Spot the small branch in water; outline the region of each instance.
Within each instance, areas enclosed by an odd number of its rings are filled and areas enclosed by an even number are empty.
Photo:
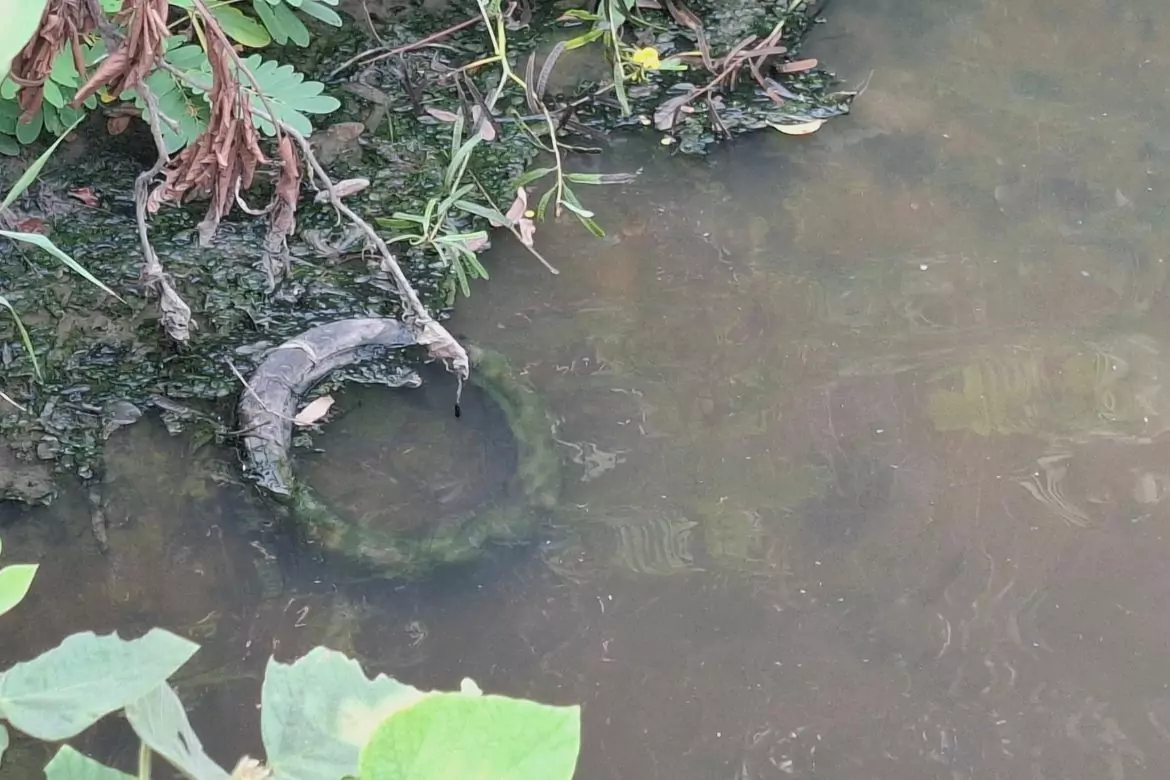
[[[368,65],[421,48],[471,26],[481,21],[482,17],[477,15],[411,43],[389,49],[381,46],[362,52],[347,60],[337,67],[326,76],[326,80],[331,80],[352,66],[359,64]]]
[[[191,325],[191,310],[170,284],[149,239],[147,224],[147,203],[150,185],[170,160],[160,128],[161,116],[156,97],[145,83],[141,83],[135,88],[148,110],[149,124],[158,154],[155,164],[135,179],[134,192],[138,233],[143,256],[142,279],[147,289],[158,297],[163,324],[167,333],[179,343],[185,343],[189,340]]]
[[[336,211],[361,230],[375,246],[382,258],[381,269],[394,277],[400,299],[406,312],[405,318],[418,332],[418,343],[426,348],[432,357],[450,361],[450,366],[461,382],[469,377],[470,359],[464,347],[440,324],[427,311],[386,243],[367,221],[358,215],[343,202],[332,181],[316,157],[304,135],[280,119],[272,108],[256,78],[232,47],[202,0],[195,0],[195,6],[208,22],[208,30],[220,38],[224,44],[224,51],[248,80],[263,104],[263,110],[249,104],[249,109],[255,115],[270,122],[281,132],[294,139],[316,179],[329,194],[329,199]],[[205,91],[209,87],[162,60],[158,64],[183,81]]]
[[[289,417],[271,409],[255,391],[247,380],[230,359],[226,361],[229,368],[241,383],[248,394],[260,404],[264,411],[280,419],[291,422],[295,422],[294,418]],[[246,429],[235,433],[246,433],[250,430]]]

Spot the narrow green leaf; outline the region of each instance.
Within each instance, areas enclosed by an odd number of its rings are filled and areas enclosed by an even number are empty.
[[[0,768],[3,764],[3,756],[9,745],[9,735],[7,729],[0,723]]]
[[[566,187],[560,203],[572,212],[583,218],[593,218],[594,213],[584,208],[572,193]]]
[[[66,745],[61,747],[50,763],[45,766],[44,771],[46,780],[135,780],[135,778],[120,771],[107,767],[70,747]]]
[[[601,38],[605,31],[599,28],[594,28],[588,32],[573,38],[565,42],[565,50],[570,50],[577,49]]]
[[[34,373],[38,381],[43,379],[41,371],[31,339],[21,319],[13,306],[6,296],[0,295],[0,305],[8,309],[17,327],[25,350],[29,357],[34,369]]]
[[[537,213],[537,219],[544,221],[548,204],[556,190],[555,186],[549,188],[542,196],[538,202]]]
[[[631,113],[630,105],[625,87],[625,78],[620,61],[615,61],[613,67],[613,75],[615,91],[623,116],[629,116]]]
[[[141,698],[129,704],[125,709],[126,717],[134,731],[147,746],[189,777],[199,780],[230,780],[229,774],[207,756],[198,737],[190,725],[182,703],[170,685],[163,683]]]
[[[361,753],[360,780],[412,780],[426,778],[475,778],[479,780],[570,780],[575,770],[580,747],[580,708],[552,706],[500,696],[471,696],[461,693],[436,693],[385,719]]]
[[[458,208],[464,211],[481,217],[488,220],[497,226],[504,226],[510,223],[507,217],[496,209],[470,201],[464,200],[456,200],[453,205]]]
[[[22,564],[9,566],[0,569],[0,616],[4,615],[22,601],[30,588],[38,568],[37,564]]]
[[[592,174],[585,173],[565,173],[565,179],[571,182],[593,185],[605,185],[630,183],[636,180],[637,174],[631,173]]]
[[[475,231],[473,232],[444,234],[435,238],[435,243],[455,245],[461,245],[469,241],[488,239],[488,234],[484,231]]]
[[[445,184],[449,189],[461,178],[472,153],[477,145],[481,142],[482,138],[478,132],[469,138],[460,147],[452,158],[447,169],[444,179]]]
[[[74,260],[67,254],[61,250],[46,236],[36,233],[28,233],[0,230],[0,236],[34,245],[50,254],[91,283],[125,304],[123,299]]]
[[[50,147],[43,152],[23,173],[0,204],[0,209],[7,208],[28,188],[40,173],[51,156],[58,146],[64,139],[77,125],[82,120],[78,119],[69,126],[66,131],[59,136]]]
[[[34,35],[46,8],[47,0],[0,0],[0,19],[4,20],[0,27],[0,80],[7,76],[12,61]]]
[[[153,629],[138,640],[125,640],[114,634],[99,636],[91,632],[78,633],[66,638],[61,644],[32,660],[13,666],[0,677],[0,709],[11,726],[37,739],[55,741],[71,738],[114,711],[122,709],[164,682],[198,650],[198,645],[161,629]]]
[[[547,175],[557,170],[552,167],[542,167],[526,171],[517,178],[514,183],[514,188],[522,187]]]

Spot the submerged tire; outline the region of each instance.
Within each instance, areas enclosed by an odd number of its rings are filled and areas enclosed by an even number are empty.
[[[473,346],[468,351],[472,366],[470,383],[484,391],[503,414],[516,443],[516,468],[502,497],[490,505],[434,522],[424,533],[405,533],[388,528],[365,526],[340,516],[311,486],[294,477],[291,460],[291,419],[300,398],[331,371],[359,361],[364,347],[402,348],[416,343],[409,328],[396,320],[378,318],[343,321],[315,328],[271,351],[255,372],[238,408],[249,476],[268,494],[286,506],[296,530],[305,540],[383,577],[416,577],[440,565],[470,561],[482,554],[490,544],[513,544],[527,541],[559,500],[562,483],[561,463],[553,438],[554,422],[534,389],[497,353]]]

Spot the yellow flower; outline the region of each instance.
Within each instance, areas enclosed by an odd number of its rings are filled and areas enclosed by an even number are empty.
[[[645,47],[634,50],[630,60],[637,66],[643,69],[650,70],[657,70],[660,65],[659,54],[655,48],[651,47]]]

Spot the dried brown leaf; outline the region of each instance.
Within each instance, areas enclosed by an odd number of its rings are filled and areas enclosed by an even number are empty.
[[[664,132],[670,132],[678,122],[678,115],[689,102],[694,99],[696,92],[694,90],[666,100],[655,109],[654,116],[654,124],[657,129]]]
[[[294,424],[304,427],[312,425],[324,418],[334,403],[334,398],[330,395],[325,395],[315,399],[303,408],[294,418]]]
[[[333,190],[339,198],[344,198],[362,191],[369,187],[370,183],[369,179],[358,177],[344,180],[334,183]],[[330,202],[330,193],[326,190],[321,190],[314,196],[314,202],[319,204]]]
[[[458,115],[452,112],[441,109],[430,107],[425,107],[424,110],[427,114],[441,122],[448,123],[453,123],[458,119]]]
[[[781,73],[795,73],[807,71],[817,67],[819,61],[814,58],[810,58],[801,60],[785,63],[778,68]]]
[[[95,29],[97,22],[92,12],[93,6],[86,0],[50,0],[46,6],[36,33],[12,61],[9,76],[19,88],[18,101],[22,110],[21,119],[26,122],[40,108],[43,98],[43,86],[52,69],[53,62],[58,52],[68,45],[72,48],[76,62],[80,51],[79,37],[86,35]]]
[[[807,135],[816,132],[825,124],[826,120],[822,119],[815,119],[804,122],[792,124],[781,124],[769,123],[769,126],[784,134],[797,136],[802,135]]]

